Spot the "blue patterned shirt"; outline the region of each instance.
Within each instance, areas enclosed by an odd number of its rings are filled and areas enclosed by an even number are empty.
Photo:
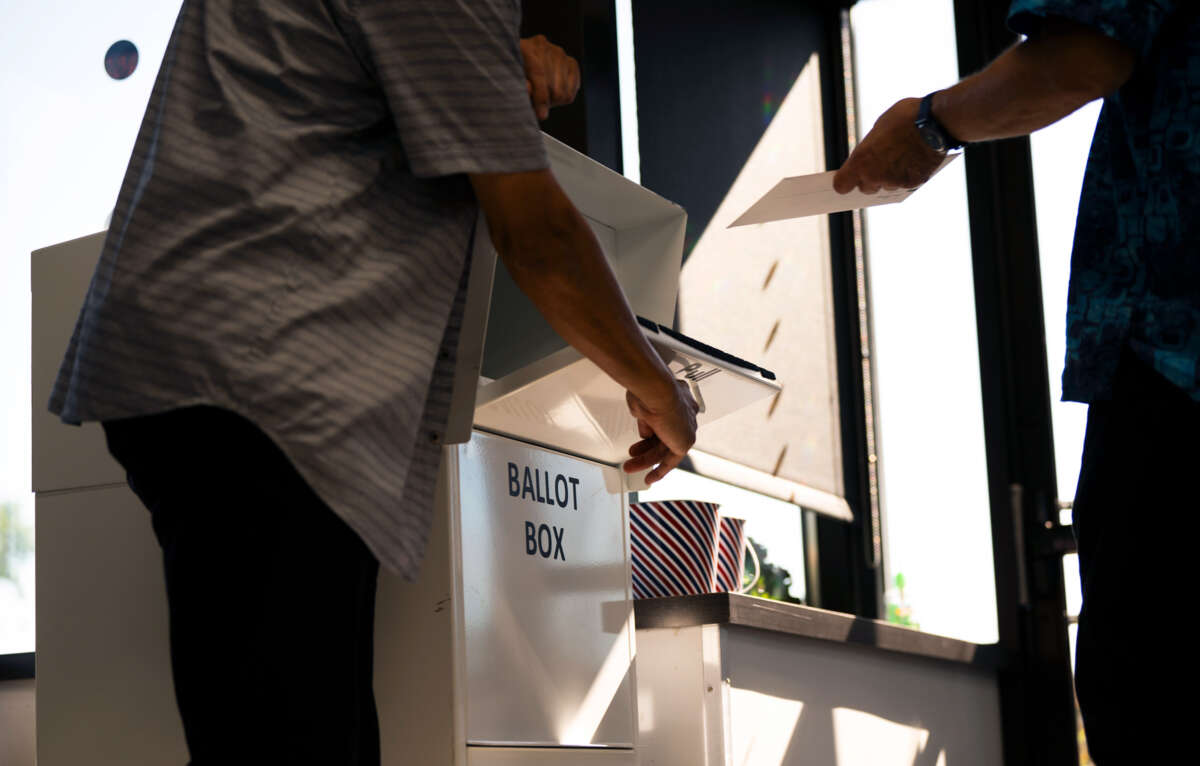
[[[1086,402],[1108,399],[1121,348],[1126,346],[1170,381],[1200,401],[1200,7],[1185,0],[1016,0],[1010,7],[1010,26],[1020,34],[1035,34],[1045,17],[1061,17],[1092,26],[1127,46],[1138,56],[1134,75],[1119,91],[1105,99],[1087,164],[1076,227],[1068,302],[1066,363],[1063,380],[1064,399]]]

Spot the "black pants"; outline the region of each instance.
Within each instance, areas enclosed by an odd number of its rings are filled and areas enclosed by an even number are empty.
[[[162,548],[168,601],[171,657],[176,695],[193,766],[224,766],[232,764],[319,764],[331,766],[378,766],[379,737],[372,685],[374,603],[378,563],[359,538],[315,495],[272,441],[248,421],[223,409],[196,407],[105,423],[109,449],[126,470],[131,487],[149,509],[154,532]]]
[[[1074,526],[1078,544],[1083,595],[1077,646],[1076,687],[1091,756],[1099,766],[1185,762],[1190,756],[1171,755],[1194,751],[1195,701],[1198,662],[1194,629],[1187,627],[1195,614],[1200,593],[1200,536],[1200,405],[1127,352],[1121,360],[1112,401],[1091,404],[1080,478],[1074,505]]]

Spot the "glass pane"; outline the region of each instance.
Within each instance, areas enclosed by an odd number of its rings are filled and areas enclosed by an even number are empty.
[[[1088,752],[1086,738],[1084,731],[1082,718],[1078,706],[1077,699],[1075,708],[1076,716],[1076,728],[1078,749],[1080,758],[1080,766],[1092,766],[1093,762]],[[1078,624],[1069,624],[1068,630],[1071,660],[1072,669],[1074,668],[1078,629]]]
[[[34,650],[33,503],[30,486],[30,404],[41,407],[50,393],[29,391],[29,255],[33,249],[104,230],[179,6],[178,1],[130,0],[119,4],[78,2],[7,3],[0,38],[8,58],[21,64],[0,69],[0,102],[6,106],[0,122],[0,232],[0,327],[0,356],[7,374],[0,377],[0,654]]]
[[[902,204],[870,209],[864,213],[871,297],[875,397],[879,439],[880,495],[883,516],[889,612],[894,620],[931,632],[979,642],[993,642],[998,635],[970,244],[963,161],[958,160]],[[958,81],[953,0],[864,0],[852,8],[859,133],[863,136],[884,110],[903,97],[920,96]],[[920,56],[913,56],[911,40],[921,40]]]
[[[1074,228],[1085,166],[1101,104],[1098,100],[1059,122],[1034,134],[1031,138],[1040,260],[1057,475],[1058,495],[1061,500],[1073,500],[1077,482],[1086,422],[1086,404],[1061,401],[1061,376],[1065,356],[1067,287]]]
[[[750,405],[733,416],[705,426],[699,433],[696,450],[749,469],[744,482],[786,500],[821,492],[825,511],[844,509],[842,466],[828,219],[814,217],[727,228],[784,176],[825,171],[825,126],[822,112],[821,57],[824,48],[826,11],[804,3],[730,3],[723,0],[691,0],[688,14],[665,14],[648,3],[634,3],[641,180],[646,187],[685,207],[688,217],[678,301],[678,330],[774,372],[785,388],[778,396]],[[696,460],[695,470],[709,474],[709,463]],[[737,483],[732,475],[718,474],[717,478]]]
[[[722,514],[746,520],[745,530],[748,538],[756,543],[763,575],[761,584],[785,596],[782,600],[806,602],[805,562],[800,508],[795,505],[685,471],[676,469],[646,491],[638,492],[638,501],[687,499],[718,503]],[[754,595],[765,595],[757,590]]]
[[[1063,568],[1066,598],[1067,612],[1068,617],[1075,617],[1079,615],[1082,604],[1082,589],[1079,568],[1078,554],[1068,554],[1063,557]]]

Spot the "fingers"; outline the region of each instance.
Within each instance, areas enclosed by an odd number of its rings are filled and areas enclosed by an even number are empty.
[[[539,120],[544,120],[549,116],[550,107],[572,103],[579,89],[581,80],[578,63],[560,47],[550,42],[542,34],[520,40],[520,46],[525,67],[527,83],[532,105]]]
[[[637,422],[637,429],[640,437],[647,439],[656,435],[649,424],[643,420],[638,419]]]
[[[628,473],[633,473],[653,467],[667,460],[674,454],[666,445],[656,441],[650,447],[640,454],[623,463],[623,470]],[[631,447],[631,454],[634,449]],[[682,459],[682,455],[678,457]]]
[[[877,171],[878,160],[872,153],[859,145],[834,176],[833,185],[836,192],[840,194],[846,194],[857,188],[864,194],[876,194],[881,187],[886,188],[886,175],[880,175]]]
[[[540,70],[535,74],[531,72],[531,100],[535,113],[540,121],[549,118],[550,100],[549,85],[544,70]]]
[[[636,457],[644,453],[661,442],[651,434],[652,437],[644,438],[631,446],[628,451],[630,456]]]
[[[578,62],[564,51],[561,47],[550,42],[543,36],[534,37],[544,61],[544,67],[547,73],[548,97],[549,107],[569,104],[573,102],[579,89],[581,80]]]
[[[925,144],[914,124],[919,104],[918,99],[902,99],[887,110],[858,144],[834,177],[833,186],[838,193],[845,194],[856,188],[866,195],[875,194],[882,190],[915,189],[928,180],[944,158]]]
[[[845,194],[857,188],[863,193],[869,195],[875,194],[882,190],[890,191],[898,189],[916,189],[927,181],[937,167],[937,163],[930,165],[925,158],[906,155],[893,159],[891,166],[882,169],[877,158],[866,157],[861,160],[852,155],[834,177],[833,184],[835,191],[840,194]]]
[[[646,484],[652,484],[662,479],[668,473],[675,468],[681,463],[685,456],[673,453],[665,459],[645,477]]]
[[[637,396],[632,393],[632,391],[627,390],[626,395],[627,406],[630,413],[634,418],[638,420],[639,435],[645,437],[648,435],[641,432],[647,416],[651,414],[646,407]]]
[[[653,469],[647,476],[647,482],[658,481],[682,461],[695,440],[697,406],[686,383],[677,380],[675,389],[677,397],[671,408],[661,413],[652,412],[632,391],[627,391],[626,401],[630,412],[636,420],[639,435],[643,439],[629,448],[630,459],[622,466],[626,472],[633,473],[648,469]]]
[[[686,455],[673,452],[660,442],[651,443],[647,441],[638,443],[629,449],[632,455],[636,449],[644,449],[643,453],[630,459],[623,464],[623,470],[627,473],[636,473],[649,468],[653,469],[645,477],[647,484],[651,484],[661,479],[682,462]],[[644,448],[640,446],[649,444]]]
[[[541,35],[520,40],[520,46],[531,103],[539,120],[544,120],[549,114],[549,92],[547,62],[545,52],[546,39]]]
[[[561,87],[555,94],[555,105],[564,105],[573,103],[578,93],[581,83],[580,69],[577,61],[564,53],[565,61],[560,82]]]
[[[835,174],[833,181],[834,190],[839,194],[847,194],[858,186],[858,177],[853,163],[854,157],[852,155]]]

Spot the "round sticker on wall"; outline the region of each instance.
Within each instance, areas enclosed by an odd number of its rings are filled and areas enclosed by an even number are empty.
[[[114,79],[119,80],[125,79],[135,71],[138,63],[138,50],[132,42],[125,40],[121,40],[112,44],[105,55],[104,63],[107,74]]]

